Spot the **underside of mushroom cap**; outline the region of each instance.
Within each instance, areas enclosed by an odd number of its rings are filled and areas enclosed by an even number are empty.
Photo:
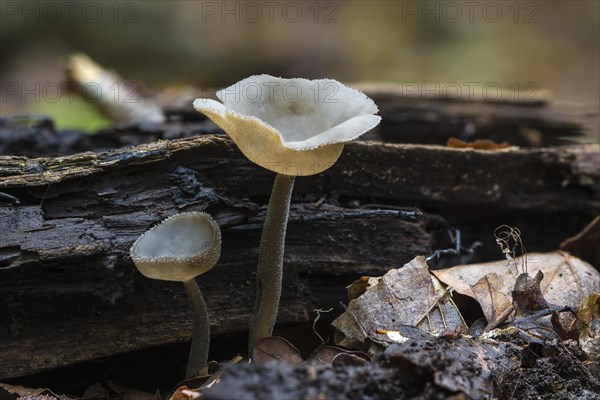
[[[376,126],[382,118],[373,114],[378,111],[373,101],[361,92],[349,88],[334,80],[283,79],[267,75],[259,75],[247,78],[217,93],[223,104],[209,99],[195,99],[194,104],[195,109],[206,115],[231,137],[247,158],[267,169],[287,175],[312,175],[322,172],[334,164],[340,156],[344,143],[355,139]]]
[[[229,135],[244,155],[251,161],[267,169],[281,174],[293,176],[304,176],[317,174],[329,168],[337,161],[343,149],[343,143],[326,145],[309,151],[301,151],[289,148],[283,145],[279,132],[269,125],[254,117],[245,116],[226,109],[222,104],[212,100],[208,100],[208,104],[201,99],[194,102],[196,109],[206,115]],[[198,103],[204,103],[201,107]]]
[[[209,214],[201,212],[190,212],[175,215],[168,218],[139,237],[130,250],[131,258],[138,269],[144,276],[154,279],[184,282],[204,273],[214,267],[220,257],[221,247],[221,235],[219,227]]]

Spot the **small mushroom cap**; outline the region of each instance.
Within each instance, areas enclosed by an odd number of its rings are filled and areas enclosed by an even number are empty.
[[[221,249],[221,234],[219,226],[209,214],[202,212],[190,212],[175,215],[168,218],[139,237],[131,248],[130,255],[136,267],[144,276],[154,279],[186,282],[204,273],[214,267],[220,257]]]
[[[344,143],[356,139],[379,124],[381,117],[373,114],[378,112],[377,106],[369,97],[334,80],[283,79],[267,75],[260,75],[247,78],[216,93],[222,103],[209,99],[195,99],[194,108],[207,116],[230,136],[245,156],[253,162],[269,170],[286,175],[301,176],[317,174],[331,167],[337,160],[342,152]]]

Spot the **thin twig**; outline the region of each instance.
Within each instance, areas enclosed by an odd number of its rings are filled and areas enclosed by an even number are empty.
[[[312,327],[313,332],[318,336],[322,343],[323,345],[325,342],[325,341],[317,331],[316,328],[316,324],[318,320],[320,317],[321,313],[325,313],[330,312],[333,310],[333,307],[327,310],[319,309],[314,309],[314,310],[317,314],[313,322]]]

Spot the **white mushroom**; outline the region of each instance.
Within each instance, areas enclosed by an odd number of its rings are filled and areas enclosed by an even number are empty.
[[[171,216],[139,237],[130,250],[131,257],[138,270],[145,276],[152,279],[183,282],[191,305],[194,321],[194,329],[192,343],[187,368],[186,379],[195,375],[207,364],[210,338],[208,315],[204,300],[194,278],[212,269],[219,259],[221,251],[221,233],[218,225],[208,214],[201,212],[191,212]]]
[[[295,176],[305,176],[319,173],[331,167],[338,159],[346,142],[353,140],[375,127],[381,121],[376,104],[365,95],[334,80],[283,79],[267,75],[259,75],[250,77],[216,93],[221,102],[209,99],[196,99],[193,104],[196,110],[206,115],[228,134],[247,158],[258,165],[277,173],[267,212],[261,240],[261,247],[257,272],[257,296],[250,331],[249,353],[258,340],[271,335],[275,323],[281,292],[284,244],[292,190]]]
[[[193,104],[196,110],[206,115],[229,135],[247,158],[258,165],[280,174],[295,176],[313,175],[322,172],[332,166],[340,156],[344,143],[356,139],[379,124],[381,117],[375,114],[379,109],[369,97],[334,80],[283,79],[268,75],[252,76],[216,93],[221,102],[209,99],[196,99]]]

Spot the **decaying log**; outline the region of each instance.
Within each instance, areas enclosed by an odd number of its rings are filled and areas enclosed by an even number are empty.
[[[179,211],[205,209],[215,216],[223,231],[223,255],[218,267],[198,280],[211,311],[213,334],[243,333],[247,326],[253,302],[257,250],[266,200],[272,176],[245,161],[228,140],[216,136],[170,143],[164,142],[102,155],[88,153],[62,158],[29,160],[17,157],[4,157],[0,162],[2,191],[18,196],[20,204],[2,204],[0,211],[0,308],[2,325],[0,331],[0,378],[29,374],[51,368],[156,345],[190,340],[191,324],[188,307],[181,285],[151,281],[140,276],[129,261],[128,249],[137,236],[163,218]],[[346,283],[363,274],[375,274],[405,262],[407,257],[431,251],[431,238],[413,210],[361,210],[311,201],[300,191],[291,213],[286,252],[286,272],[279,324],[285,325],[310,321],[315,307],[328,301],[337,303]],[[236,168],[238,174],[257,175],[253,185],[232,174],[229,168]]]
[[[482,205],[514,210],[534,210],[543,205],[546,212],[574,211],[593,216],[600,205],[600,172],[598,168],[600,145],[566,146],[536,149],[511,148],[494,152],[421,145],[405,145],[370,142],[356,142],[348,145],[336,166],[321,174],[301,180],[296,184],[301,193],[320,193],[335,192],[341,196],[370,198],[388,201],[417,201],[422,204],[442,206],[452,204],[456,206]],[[41,198],[40,190],[46,192],[44,198],[47,203],[63,193],[51,189],[54,184],[66,181],[84,182],[95,179],[108,180],[125,170],[152,183],[157,191],[170,179],[176,183],[176,197],[183,194],[179,209],[190,202],[201,201],[211,204],[217,201],[213,191],[200,191],[205,180],[226,189],[235,198],[268,196],[272,175],[245,160],[229,140],[221,136],[205,136],[198,138],[152,143],[131,149],[120,149],[110,153],[99,154],[88,152],[66,157],[31,159],[16,156],[0,158],[0,189],[27,198]],[[76,203],[84,201],[83,194],[96,197],[100,208],[104,202],[98,199],[114,199],[113,206],[126,208],[156,205],[142,199],[128,199],[122,190],[94,181],[94,186],[72,191],[67,200],[76,208]],[[157,163],[169,173],[165,176],[153,173]],[[77,212],[67,211],[67,215],[77,216]],[[161,198],[169,195],[164,189]],[[53,206],[46,203],[46,211]]]
[[[495,87],[493,83],[485,90],[486,84],[471,82],[463,85],[438,83],[417,85],[413,83],[397,84],[360,84],[355,87],[368,94],[377,104],[383,119],[378,131],[379,136],[389,142],[431,144],[444,145],[450,137],[455,137],[468,141],[479,139],[490,139],[497,142],[507,141],[510,145],[540,147],[565,144],[586,132],[591,137],[598,137],[598,105],[572,105],[556,104],[547,91],[541,89],[533,82],[523,85],[520,89]]]
[[[152,346],[189,340],[192,325],[182,288],[177,284],[149,281],[135,272],[127,252],[136,237],[158,221],[179,211],[206,210],[213,214],[223,229],[224,252],[219,266],[198,280],[209,306],[214,335],[245,332],[254,296],[254,275],[262,218],[274,175],[248,162],[224,136],[203,136],[195,138],[152,143],[105,153],[84,153],[55,158],[0,157],[0,190],[19,199],[20,203],[0,202],[0,378],[20,376],[68,364]],[[572,213],[586,219],[598,211],[600,180],[596,163],[599,146],[517,149],[489,152],[420,145],[404,145],[363,142],[349,144],[338,163],[324,174],[297,179],[286,248],[284,292],[279,325],[312,321],[314,307],[333,304],[343,298],[344,286],[362,274],[378,275],[432,249],[434,239],[426,221],[436,219],[427,213],[418,221],[411,206],[433,211],[465,209],[475,217],[508,210],[540,216],[542,212]]]
[[[56,230],[54,223],[66,225],[65,229],[56,233],[57,238],[39,238],[38,246],[48,246],[48,252],[35,255],[29,249],[15,267],[1,270],[0,299],[7,307],[2,318],[0,376],[7,377],[28,374],[49,368],[153,346],[190,340],[192,322],[182,285],[145,279],[136,272],[127,257],[127,249],[136,235],[148,226],[150,218],[135,213],[124,217],[118,226],[102,218],[88,225],[74,220],[49,221],[45,229]],[[289,227],[285,261],[285,278],[279,323],[285,325],[306,322],[314,318],[312,310],[329,296],[338,298],[329,287],[337,284],[338,293],[345,290],[344,283],[362,274],[378,273],[385,267],[403,264],[405,255],[430,251],[429,237],[419,225],[394,216],[332,220],[305,205],[301,213],[316,216],[308,222],[301,221],[296,211]],[[198,280],[209,307],[213,335],[244,332],[248,324],[253,299],[257,253],[261,223],[235,223],[223,229],[223,254],[218,267]],[[385,229],[376,240],[368,239],[369,233],[376,228]],[[97,236],[93,233],[104,222],[108,223],[103,233]],[[78,244],[58,246],[55,242],[70,243],[79,239]],[[369,254],[372,245],[379,253],[376,257]],[[33,232],[31,241],[38,240]]]
[[[479,139],[489,139],[498,142],[507,142],[515,146],[544,147],[581,141],[585,133],[588,139],[600,136],[598,105],[558,104],[551,99],[546,91],[530,85],[522,91],[516,91],[505,88],[500,91],[497,99],[493,87],[490,93],[467,86],[461,88],[457,96],[456,85],[423,85],[419,87],[409,83],[402,85],[356,83],[349,86],[360,89],[375,101],[383,118],[381,124],[372,131],[364,135],[362,139],[379,140],[396,143],[409,143],[445,145],[449,138],[454,137],[467,141]],[[25,115],[0,118],[0,154],[22,154],[30,157],[61,156],[87,151],[112,150],[120,147],[207,134],[214,134],[223,132],[191,106],[195,97],[214,97],[198,89],[194,97],[194,89],[189,88],[179,93],[166,92],[156,97],[169,119],[166,123],[119,126],[106,129],[91,135],[69,130],[56,130],[50,118],[37,115]]]

